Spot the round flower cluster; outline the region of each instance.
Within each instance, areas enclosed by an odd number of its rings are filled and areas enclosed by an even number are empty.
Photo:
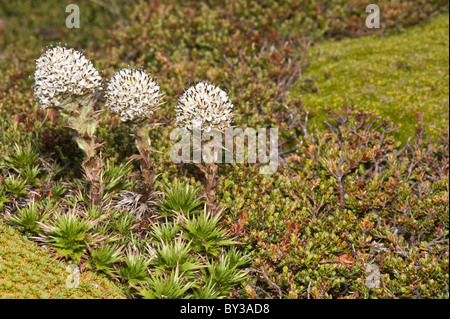
[[[160,103],[161,94],[159,85],[151,76],[140,69],[121,69],[113,75],[106,90],[106,106],[112,111],[120,116],[122,121],[136,120],[140,120],[151,117],[154,111]]]
[[[46,52],[36,61],[36,71],[34,75],[35,82],[34,89],[34,94],[39,103],[44,106],[60,106],[64,98],[71,95],[78,95],[80,96],[92,93],[96,90],[102,89],[101,85],[102,79],[99,74],[90,61],[84,57],[83,53],[70,48],[57,46],[48,48]]]
[[[232,116],[233,105],[225,91],[224,91],[217,86],[206,82],[200,82],[185,91],[183,95],[179,99],[175,108],[177,115],[176,120],[176,124],[181,127],[191,130],[199,130],[209,132],[213,128],[218,128],[220,131],[230,126],[233,115]]]

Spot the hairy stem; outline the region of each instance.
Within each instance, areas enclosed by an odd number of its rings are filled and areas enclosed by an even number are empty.
[[[206,166],[196,162],[196,166],[200,168],[204,172],[206,180],[206,183],[204,195],[206,200],[207,211],[211,213],[212,216],[215,216],[219,211],[219,206],[216,200],[216,192],[218,181],[218,167],[215,163],[206,164]]]
[[[151,142],[149,136],[149,132],[153,128],[146,123],[141,122],[136,125],[135,132],[135,140],[136,146],[140,154],[140,162],[142,178],[141,182],[139,186],[139,191],[142,196],[140,199],[141,202],[145,203],[151,195],[153,190],[156,179],[156,169],[150,159],[150,154],[153,149],[151,146]]]
[[[61,114],[67,118],[70,128],[74,129],[79,134],[75,139],[78,145],[85,155],[85,159],[82,164],[83,171],[86,178],[91,187],[90,201],[92,205],[98,205],[103,197],[104,187],[101,177],[104,168],[102,159],[98,154],[98,150],[101,144],[96,143],[96,138],[95,133],[98,123],[98,112],[95,112],[93,106],[94,102],[90,95],[82,99],[68,103]]]

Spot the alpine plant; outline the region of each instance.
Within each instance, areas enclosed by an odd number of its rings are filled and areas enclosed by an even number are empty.
[[[65,47],[57,46],[55,47],[49,47],[41,57],[36,60],[36,71],[34,75],[35,82],[34,89],[34,95],[39,104],[45,107],[63,107],[64,101],[72,96],[78,97],[87,95],[102,89],[102,79],[98,71],[93,65],[90,60],[86,59],[82,52],[77,51],[72,48],[69,49]]]
[[[36,101],[44,108],[53,108],[66,118],[68,125],[78,133],[75,139],[79,147],[83,150],[85,157],[82,166],[86,179],[91,187],[90,199],[92,204],[97,204],[103,195],[103,187],[100,176],[103,170],[103,163],[98,154],[98,149],[100,145],[96,143],[95,131],[98,124],[98,112],[95,112],[93,106],[95,102],[94,97],[95,93],[102,90],[102,79],[98,71],[86,57],[80,52],[73,49],[57,45],[48,47],[41,57],[36,60],[36,66],[34,92]]]
[[[233,115],[232,112],[234,107],[229,98],[226,92],[221,89],[217,86],[209,83],[201,81],[187,89],[179,99],[175,108],[177,114],[176,123],[179,127],[185,128],[191,131],[198,130],[206,132],[210,132],[214,128],[221,130],[230,127]]]
[[[142,205],[147,206],[154,202],[153,198],[156,193],[152,191],[156,178],[156,170],[150,158],[150,153],[154,150],[151,146],[151,141],[149,137],[150,130],[156,125],[151,123],[154,112],[160,105],[162,96],[159,83],[141,68],[128,68],[122,69],[114,73],[106,89],[106,106],[113,112],[119,115],[122,121],[131,123],[134,127],[135,142],[140,155],[132,157],[139,159],[141,168],[142,178],[139,188],[140,197],[139,201]]]
[[[161,95],[160,87],[156,81],[141,68],[137,69],[121,69],[113,75],[106,90],[106,106],[113,112],[119,115],[122,121],[140,121],[151,118],[160,103]]]
[[[226,128],[230,127],[233,117],[233,105],[226,92],[211,82],[209,83],[200,81],[193,86],[189,87],[179,98],[175,107],[176,113],[176,119],[175,124],[191,133],[193,138],[199,135],[203,138],[203,133],[209,133],[213,131],[223,133]],[[212,161],[204,165],[201,163],[195,163],[198,168],[205,174],[206,180],[206,185],[204,195],[206,201],[207,209],[213,216],[221,212],[215,198],[218,181],[218,166],[214,163],[217,159],[217,154],[212,154]],[[206,149],[201,149],[202,153]]]

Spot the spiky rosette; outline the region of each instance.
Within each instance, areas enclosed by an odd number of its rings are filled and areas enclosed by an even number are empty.
[[[226,92],[221,89],[217,86],[206,82],[200,82],[193,86],[189,87],[178,100],[175,109],[177,114],[176,121],[176,125],[189,130],[199,130],[209,132],[212,128],[216,128],[222,130],[230,126],[232,119],[233,106]]]
[[[86,59],[82,52],[77,51],[72,48],[58,46],[52,47],[48,47],[44,54],[40,58],[36,60],[36,71],[34,75],[35,82],[34,89],[34,95],[40,105],[47,107],[60,107],[64,99],[72,95],[83,96],[102,89],[101,85],[102,79],[97,69],[95,69],[90,60]]]
[[[131,69],[121,69],[113,75],[106,90],[106,106],[112,111],[120,116],[122,121],[136,121],[151,117],[154,111],[160,103],[161,97],[160,87],[156,81],[141,68],[137,69]]]

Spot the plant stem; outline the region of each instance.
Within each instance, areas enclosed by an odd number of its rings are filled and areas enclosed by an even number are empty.
[[[218,167],[215,163],[206,164],[206,166],[196,162],[196,166],[200,168],[204,172],[206,180],[206,183],[204,195],[206,200],[207,211],[213,216],[214,216],[218,213],[219,209],[218,203],[216,201],[216,190],[218,182]]]
[[[135,131],[135,138],[136,146],[140,154],[140,158],[141,174],[142,178],[141,183],[139,186],[139,191],[142,196],[140,199],[140,202],[145,203],[150,197],[153,190],[154,184],[156,180],[156,169],[150,159],[150,154],[153,149],[151,146],[151,142],[149,137],[149,133],[152,128],[153,127],[143,122],[139,122],[136,126]]]
[[[101,177],[104,168],[102,159],[98,155],[98,148],[102,145],[97,143],[95,133],[98,123],[98,112],[95,112],[93,106],[94,102],[91,96],[89,96],[74,102],[67,104],[61,114],[68,119],[69,126],[79,134],[75,139],[78,145],[83,151],[85,155],[85,159],[82,164],[84,174],[91,187],[90,201],[92,205],[98,205],[103,197],[104,187]]]

